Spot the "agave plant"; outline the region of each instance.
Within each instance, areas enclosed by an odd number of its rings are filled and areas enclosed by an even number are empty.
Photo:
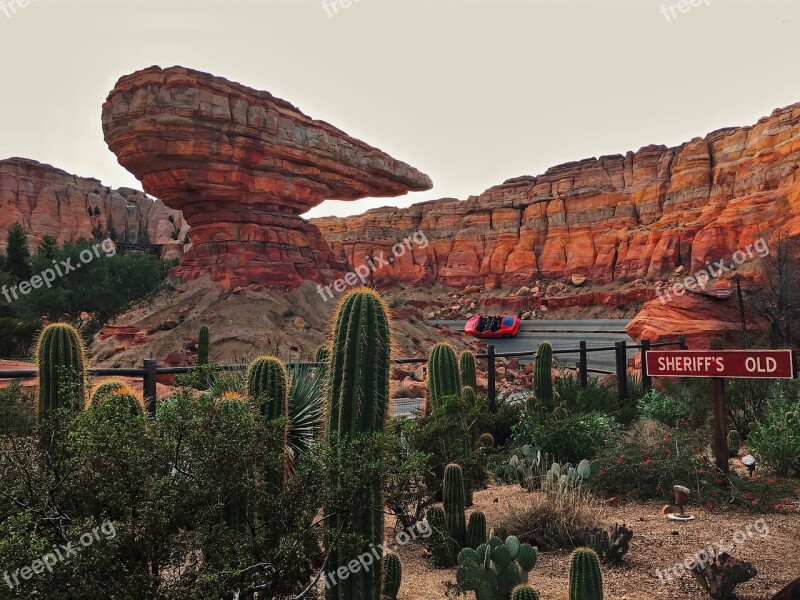
[[[325,370],[297,362],[289,366],[291,381],[289,395],[289,416],[290,420],[289,441],[289,449],[294,460],[306,453],[311,445],[317,438],[321,427],[325,394]]]

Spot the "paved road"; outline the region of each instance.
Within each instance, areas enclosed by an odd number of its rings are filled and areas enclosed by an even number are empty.
[[[625,332],[625,327],[630,320],[567,320],[523,321],[517,337],[507,339],[481,340],[482,344],[494,343],[497,352],[511,352],[535,350],[540,342],[549,341],[555,350],[564,349],[578,349],[580,340],[586,340],[588,348],[608,347],[619,341],[633,342]],[[615,358],[613,350],[607,352],[589,353],[589,368],[613,371],[615,367]],[[573,367],[579,358],[576,352],[555,355],[555,359]],[[446,326],[462,332],[466,321],[428,321],[429,324]],[[632,357],[638,352],[634,349],[628,349],[628,356]],[[530,362],[531,358],[522,357],[520,363]]]

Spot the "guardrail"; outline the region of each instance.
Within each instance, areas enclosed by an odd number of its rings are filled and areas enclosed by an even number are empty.
[[[643,339],[641,344],[629,344],[625,341],[617,342],[613,346],[588,348],[586,341],[580,341],[578,349],[553,349],[553,355],[578,353],[580,357],[575,368],[581,387],[587,387],[589,373],[612,375],[616,374],[619,398],[624,400],[628,398],[627,378],[627,349],[638,349],[642,351],[642,383],[645,390],[649,390],[653,384],[646,371],[646,354],[648,350],[658,347],[677,346],[681,349],[686,349],[685,336],[679,336],[676,341],[653,343]],[[143,397],[150,413],[155,414],[157,402],[157,378],[161,375],[174,375],[185,374],[193,371],[197,367],[158,367],[156,359],[146,358],[141,368],[97,368],[89,369],[89,373],[94,376],[142,377],[143,381]],[[486,352],[476,354],[476,359],[487,360],[487,393],[490,411],[495,412],[497,408],[497,398],[496,385],[497,381],[496,362],[497,358],[511,358],[536,357],[537,350],[496,353],[494,344],[488,344]],[[616,358],[616,371],[607,371],[588,368],[588,355],[592,353],[614,351]],[[0,379],[32,379],[38,376],[37,370],[33,369],[0,371]],[[429,360],[423,356],[419,358],[402,358],[391,360],[392,364],[424,364]],[[248,365],[217,365],[214,367],[221,371],[245,370]],[[288,366],[322,367],[323,363],[301,361]]]

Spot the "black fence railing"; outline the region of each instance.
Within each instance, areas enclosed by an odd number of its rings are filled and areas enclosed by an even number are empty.
[[[624,341],[617,342],[613,346],[587,347],[586,341],[580,341],[578,349],[553,349],[553,355],[570,354],[579,354],[575,370],[581,386],[587,388],[589,374],[616,375],[619,398],[624,400],[628,398],[628,368],[627,351],[631,349],[642,350],[642,384],[645,390],[651,389],[652,382],[646,371],[646,352],[653,348],[660,347],[677,346],[681,349],[686,349],[685,336],[679,336],[676,341],[653,343],[643,339],[641,344],[629,344]],[[157,402],[157,378],[162,375],[179,375],[191,372],[197,367],[158,367],[156,359],[146,358],[141,368],[97,368],[89,369],[90,375],[100,377],[114,376],[121,377],[143,378],[143,397],[150,413],[155,413]],[[497,353],[494,344],[488,344],[486,352],[476,354],[476,359],[487,360],[487,393],[490,411],[497,411],[497,358],[535,358],[537,350]],[[615,371],[588,368],[588,355],[594,353],[615,351]],[[32,379],[38,376],[36,369],[0,370],[0,380],[17,379]],[[423,356],[419,358],[401,358],[392,360],[392,364],[424,364],[429,360]],[[245,370],[248,365],[240,364],[232,365],[216,365],[215,368],[221,371]],[[291,367],[297,366],[318,367],[324,363],[300,361],[289,365]]]

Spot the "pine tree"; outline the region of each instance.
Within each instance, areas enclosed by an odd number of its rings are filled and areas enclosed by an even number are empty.
[[[25,281],[31,279],[31,257],[27,242],[27,235],[22,225],[17,222],[13,225],[8,234],[7,243],[7,269],[13,279],[17,282]]]

